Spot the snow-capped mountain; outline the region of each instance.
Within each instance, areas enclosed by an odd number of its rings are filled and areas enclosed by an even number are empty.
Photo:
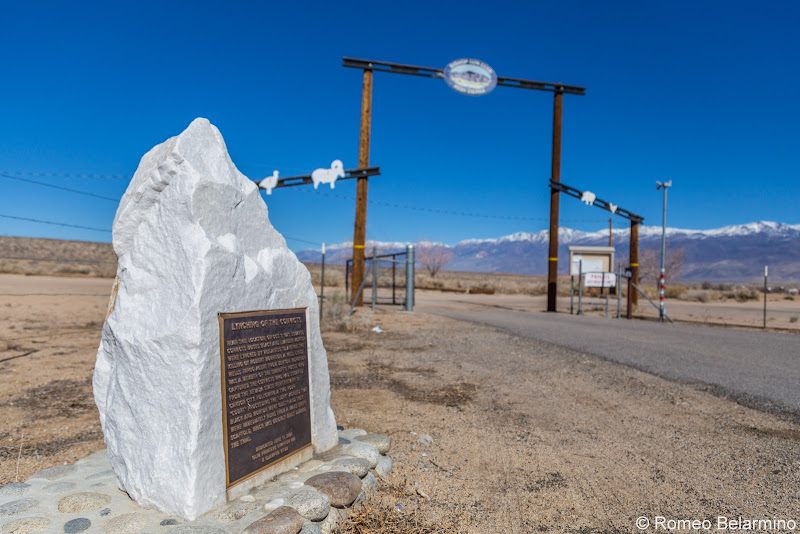
[[[760,221],[708,230],[667,228],[667,242],[670,249],[684,248],[684,265],[680,279],[690,281],[728,282],[757,280],[763,273],[764,266],[769,264],[771,278],[775,280],[800,280],[800,226],[767,221]],[[485,272],[502,272],[524,274],[545,274],[547,267],[548,230],[532,233],[520,232],[492,239],[468,239],[452,245],[428,244],[447,247],[454,255],[447,269]],[[561,227],[559,231],[559,272],[567,273],[568,246],[575,245],[608,246],[608,230],[587,232]],[[639,226],[640,250],[659,249],[662,230],[660,226]],[[351,256],[353,243],[347,242],[328,247],[327,261],[340,263]],[[613,230],[613,244],[617,250],[617,256],[627,256],[630,230],[626,228]],[[380,253],[405,250],[406,242],[367,242],[367,256],[372,246],[377,246]],[[319,261],[319,250],[303,250],[297,256],[304,261]]]

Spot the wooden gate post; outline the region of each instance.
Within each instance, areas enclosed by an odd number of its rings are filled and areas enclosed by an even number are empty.
[[[559,191],[551,187],[550,192],[550,217],[548,263],[548,289],[547,312],[557,312],[557,286],[558,252],[559,208]],[[551,181],[560,182],[561,145],[562,123],[562,110],[563,94],[562,90],[555,90],[554,95],[553,130],[551,174]]]
[[[637,221],[631,220],[630,227],[630,243],[629,247],[630,253],[630,264],[632,276],[631,277],[632,284],[639,285],[639,224]],[[633,287],[632,290],[631,301],[633,305],[638,305],[638,292]]]
[[[358,294],[358,290],[364,278],[364,271],[366,220],[368,184],[368,177],[358,177],[357,182],[357,191],[353,246],[353,265],[350,301],[359,300],[354,304],[359,306],[363,304],[363,296]],[[372,87],[373,70],[364,68],[363,75],[360,134],[358,168],[365,168],[369,166],[370,131],[371,127]]]

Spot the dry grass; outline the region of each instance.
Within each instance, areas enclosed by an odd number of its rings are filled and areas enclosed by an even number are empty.
[[[380,483],[376,492],[363,503],[356,506],[346,520],[334,531],[338,534],[454,534],[464,531],[468,524],[468,519],[463,512],[457,512],[440,521],[432,522],[430,511],[427,506],[427,494],[415,489],[405,478],[401,481],[388,478]]]
[[[326,292],[325,298],[322,311],[323,313],[321,324],[322,331],[360,332],[368,330],[372,327],[372,312],[365,308],[357,308],[352,315],[348,317],[350,305],[346,297],[343,289]]]

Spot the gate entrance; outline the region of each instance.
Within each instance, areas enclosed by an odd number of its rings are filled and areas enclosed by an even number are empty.
[[[478,95],[487,93],[497,86],[513,87],[554,93],[552,157],[551,162],[551,182],[560,182],[561,143],[563,94],[585,95],[585,87],[564,84],[497,76],[489,66],[477,60],[467,59],[454,61],[444,69],[344,57],[343,67],[363,69],[361,112],[358,167],[369,168],[369,155],[371,123],[373,71],[444,79],[451,87],[465,94]],[[357,292],[364,279],[366,216],[368,185],[368,177],[359,177],[357,185],[356,210],[354,227],[352,281],[350,298],[353,305],[363,305],[363,297]],[[556,281],[557,271],[559,190],[551,187],[550,226],[550,239],[548,263],[548,311],[556,311]]]

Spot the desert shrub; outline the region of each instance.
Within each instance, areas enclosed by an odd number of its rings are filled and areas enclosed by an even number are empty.
[[[687,288],[677,285],[665,286],[665,298],[674,299],[682,299],[683,295],[687,294],[688,292]]]
[[[795,300],[793,296],[789,295],[785,295],[787,296],[784,296],[784,300],[794,301]]]
[[[704,281],[701,286],[702,289],[705,290],[709,290],[713,288],[712,284],[710,282],[706,281]]]
[[[789,320],[790,323],[797,323],[800,318],[797,316],[791,316]]]
[[[469,289],[468,293],[471,294],[484,294],[493,295],[495,292],[495,290],[491,288],[480,287],[477,287]]]
[[[723,294],[725,298],[734,299],[738,302],[746,302],[759,299],[760,295],[759,292],[753,289],[741,287],[742,288],[727,291]]]
[[[372,311],[366,308],[356,308],[356,312],[350,317],[347,316],[350,305],[343,290],[334,290],[325,295],[325,300],[323,306],[323,315],[320,328],[324,331],[340,331],[355,332],[368,330],[370,326]]]
[[[707,290],[698,290],[694,289],[689,291],[681,297],[683,300],[694,301],[704,303],[710,303],[713,299],[711,291]]]

